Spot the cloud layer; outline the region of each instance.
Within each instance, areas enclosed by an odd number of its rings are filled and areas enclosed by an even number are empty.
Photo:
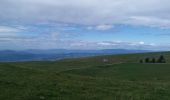
[[[105,36],[100,34],[101,33],[117,31],[116,26],[122,25],[124,26],[141,26],[158,28],[165,29],[170,29],[170,0],[0,0],[0,49],[7,47],[11,48],[11,46],[17,48],[48,48],[46,49],[55,48],[66,48],[89,49],[114,48],[118,48],[151,49],[161,49],[162,45],[157,45],[154,43],[145,43],[145,40],[138,40],[124,34],[122,35],[123,39],[132,41],[122,41],[122,42],[114,40],[106,41],[109,36]],[[78,37],[78,34],[86,33],[90,36],[82,35],[81,39],[76,39],[73,37]],[[95,36],[100,36],[100,35],[107,39],[102,39],[99,41],[95,40]],[[133,32],[126,27],[126,33]],[[167,45],[163,48],[167,50],[170,45]],[[94,41],[90,41],[91,36],[94,37]],[[141,36],[135,35],[139,38]],[[94,33],[96,35],[90,35]],[[120,35],[114,35],[119,36]]]
[[[170,1],[168,0],[1,0],[0,3],[0,19],[3,23],[3,21],[20,22],[43,22],[54,21],[64,23],[71,23],[85,25],[93,25],[114,24],[122,24],[139,25],[162,27],[170,27],[170,12],[169,14],[170,8]]]

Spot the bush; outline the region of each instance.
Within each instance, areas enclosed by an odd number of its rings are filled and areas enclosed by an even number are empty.
[[[152,58],[152,63],[156,63],[156,59],[154,58]]]
[[[163,55],[162,55],[158,58],[157,63],[166,63],[166,61]]]
[[[164,56],[162,55],[160,56],[159,57],[156,61],[156,58],[152,57],[154,58],[150,58],[148,57],[143,60],[142,59],[138,62],[143,63],[166,63],[166,60]]]
[[[150,59],[149,58],[145,58],[145,63],[149,63],[150,61]]]
[[[142,59],[138,62],[143,63],[143,60]]]

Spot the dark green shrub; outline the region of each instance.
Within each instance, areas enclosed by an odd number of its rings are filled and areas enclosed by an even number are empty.
[[[150,63],[150,59],[148,57],[146,58],[145,59],[145,63]]]
[[[142,59],[138,62],[143,63],[143,60]]]
[[[158,59],[157,62],[158,63],[166,63],[166,60],[162,54]]]

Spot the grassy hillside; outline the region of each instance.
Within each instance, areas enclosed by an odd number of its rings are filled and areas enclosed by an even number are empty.
[[[53,62],[32,62],[4,63],[0,63],[0,100],[169,100],[170,98],[170,53],[166,52],[167,53],[156,53],[134,54],[123,55],[109,56],[101,56],[88,58],[74,59],[70,59]],[[167,64],[142,64],[138,63],[139,59],[147,57],[153,57],[161,55],[159,54],[164,54],[167,60]],[[107,59],[109,62],[103,62],[103,59]]]

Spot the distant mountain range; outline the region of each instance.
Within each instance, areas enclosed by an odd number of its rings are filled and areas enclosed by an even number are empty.
[[[43,61],[47,60],[49,61],[54,60],[58,60],[68,58],[73,58],[84,57],[93,56],[104,55],[108,55],[125,54],[137,53],[152,52],[148,50],[134,50],[118,49],[112,49],[96,50],[73,50],[59,49],[43,50],[36,49],[32,49],[30,50],[17,51],[11,50],[1,50],[0,53],[0,60],[1,62],[20,61]]]

